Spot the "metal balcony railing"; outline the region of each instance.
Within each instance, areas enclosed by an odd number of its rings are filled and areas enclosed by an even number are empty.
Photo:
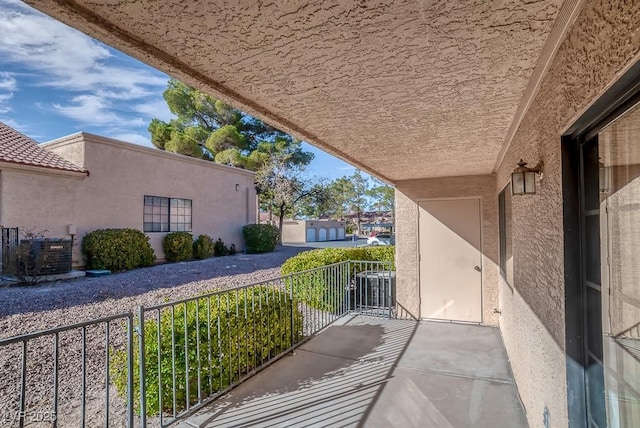
[[[376,316],[393,317],[395,302],[395,275],[388,262],[348,261],[234,288],[207,293],[107,317],[0,340],[0,362],[3,366],[3,380],[0,385],[0,426],[22,426],[34,424],[55,426],[126,426],[131,427],[170,426],[210,402],[288,353],[344,315],[354,312]]]

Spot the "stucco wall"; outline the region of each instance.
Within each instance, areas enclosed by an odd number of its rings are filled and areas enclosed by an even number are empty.
[[[336,240],[340,240],[338,230],[340,228],[345,229],[346,225],[345,221],[325,220],[284,220],[283,229],[283,242],[290,243],[303,243],[307,242],[307,229],[313,229],[315,234],[315,240],[319,241],[319,229],[325,229],[326,238],[325,241],[330,241],[330,229],[336,229]]]
[[[77,190],[87,178],[70,176],[55,172],[51,173],[42,168],[21,169],[20,167],[7,167],[0,170],[0,224],[6,227],[18,227],[22,236],[26,233],[32,233],[46,237],[71,239],[67,233],[67,225],[75,222],[78,204],[78,195]],[[76,253],[79,245],[74,246]]]
[[[529,420],[530,427],[543,427],[545,407],[548,412],[551,427],[567,427],[567,407],[566,392],[564,387],[566,374],[564,350],[552,337],[518,292],[506,284],[504,280],[499,277],[500,327],[513,373],[517,375],[517,387]]]
[[[481,209],[482,269],[482,284],[483,324],[497,325],[498,320],[494,310],[498,308],[497,268],[498,262],[497,201],[495,176],[491,175],[477,176],[453,177],[401,181],[396,183],[396,251],[397,287],[397,300],[401,306],[400,315],[420,318],[419,281],[418,202],[422,200],[470,197],[480,197]]]
[[[585,2],[582,10],[561,45],[535,97],[497,171],[497,192],[509,179],[509,175],[520,158],[533,163],[541,159],[545,162],[544,177],[536,195],[514,197],[512,204],[513,213],[514,297],[502,297],[501,308],[504,314],[520,314],[516,316],[504,315],[501,319],[503,338],[512,363],[515,378],[532,427],[542,426],[544,406],[548,406],[551,414],[551,426],[567,426],[566,398],[565,357],[561,351],[565,343],[562,192],[560,143],[562,134],[592,102],[596,100],[619,75],[639,57],[640,49],[640,3],[634,0],[596,0]]]
[[[302,243],[306,242],[306,231],[305,220],[284,220],[283,224],[282,237],[282,241],[286,243]]]
[[[255,194],[253,173],[124,143],[88,134],[77,134],[45,145],[45,147],[68,159],[79,159],[79,153],[84,152],[84,160],[81,165],[91,172],[86,179],[76,183],[77,197],[73,222],[76,226],[78,242],[87,232],[102,228],[133,228],[143,230],[144,195],[191,199],[193,204],[192,219],[192,235],[207,234],[215,239],[220,238],[228,245],[233,243],[238,250],[242,250],[241,227],[246,224],[255,222]],[[159,261],[163,259],[162,242],[165,233],[147,233]],[[75,252],[74,259],[82,264],[79,252]],[[52,190],[51,195],[58,195],[57,191]]]

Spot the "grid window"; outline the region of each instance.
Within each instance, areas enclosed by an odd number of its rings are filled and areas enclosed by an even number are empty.
[[[144,215],[143,228],[144,232],[159,232],[182,231],[190,232],[192,229],[192,201],[188,199],[171,198],[152,196],[144,196]]]

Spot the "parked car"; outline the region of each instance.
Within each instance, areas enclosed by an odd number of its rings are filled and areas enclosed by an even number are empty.
[[[391,235],[389,234],[374,234],[376,235],[369,236],[367,239],[367,245],[375,246],[382,245],[392,245],[393,241]]]

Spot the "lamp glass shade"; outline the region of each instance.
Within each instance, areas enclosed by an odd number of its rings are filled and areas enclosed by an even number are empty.
[[[511,177],[511,185],[512,195],[519,195],[524,194],[524,174],[520,172],[516,173],[514,172]]]
[[[536,192],[536,182],[535,178],[536,174],[535,172],[525,172],[524,174],[525,186],[525,194],[535,194]]]
[[[512,195],[535,194],[536,192],[535,176],[536,172],[526,172],[522,171],[512,173],[511,178],[511,187]]]

